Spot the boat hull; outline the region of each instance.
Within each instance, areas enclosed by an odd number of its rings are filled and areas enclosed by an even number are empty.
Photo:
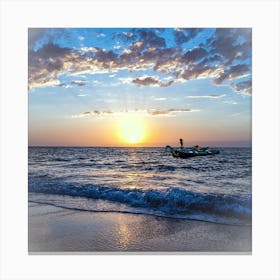
[[[221,152],[218,150],[205,148],[199,149],[201,150],[189,149],[175,149],[169,146],[167,146],[166,149],[166,151],[171,152],[172,156],[176,158],[185,158],[183,159],[190,158],[200,156],[206,156],[218,154]]]

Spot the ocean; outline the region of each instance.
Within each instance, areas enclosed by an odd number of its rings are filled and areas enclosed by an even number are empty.
[[[252,188],[251,181],[252,159],[251,148],[220,148],[220,154],[211,156],[197,157],[187,159],[173,158],[170,153],[166,152],[164,147],[152,148],[57,147],[28,147],[28,198],[30,202],[43,203],[70,209],[98,212],[114,212],[143,214],[181,219],[191,219],[224,224],[245,225],[251,225],[252,207]]]

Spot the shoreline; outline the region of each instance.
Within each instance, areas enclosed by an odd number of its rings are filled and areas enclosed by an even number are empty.
[[[94,254],[123,253],[162,253],[160,254],[179,253],[202,253],[252,254],[252,249],[251,226],[229,225],[193,220],[179,219],[170,218],[141,214],[136,214],[112,212],[94,212],[74,210],[41,203],[28,202],[28,248],[29,254],[76,253]]]
[[[41,205],[39,204],[51,206],[68,210],[85,212],[94,213],[111,213],[122,214],[141,215],[150,216],[154,217],[172,219],[176,220],[202,222],[213,224],[221,225],[221,226],[225,225],[232,226],[246,226],[251,227],[251,224],[227,223],[220,222],[216,221],[206,220],[196,218],[182,217],[174,217],[166,215],[155,214],[142,212],[134,212],[122,210],[123,211],[111,210],[107,210],[109,211],[103,210],[99,210],[101,211],[95,210],[88,210],[80,208],[75,208],[64,206],[58,206],[52,203],[46,202],[40,202],[29,200],[28,203]]]

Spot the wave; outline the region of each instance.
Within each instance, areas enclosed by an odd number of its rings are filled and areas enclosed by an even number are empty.
[[[53,161],[66,162],[71,161],[71,159],[63,158],[54,158]]]
[[[251,195],[210,194],[208,193],[198,193],[179,188],[157,189],[121,189],[116,187],[102,186],[98,186],[90,184],[81,185],[74,183],[67,183],[63,182],[49,181],[47,185],[29,184],[29,191],[39,193],[61,195],[65,195],[73,197],[80,197],[92,199],[102,199],[111,202],[121,203],[139,209],[148,209],[152,211],[158,211],[167,216],[178,216],[187,217],[196,213],[200,217],[211,215],[226,219],[233,218],[243,223],[250,223],[251,219]]]

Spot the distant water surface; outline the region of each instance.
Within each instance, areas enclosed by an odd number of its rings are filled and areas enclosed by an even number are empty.
[[[132,148],[68,147],[29,147],[29,201],[50,204],[71,209],[76,209],[88,211],[138,213],[178,218],[184,218],[229,224],[251,224],[251,206],[252,202],[251,177],[251,148],[221,148],[221,153],[217,155],[184,159],[174,158],[162,148]]]

